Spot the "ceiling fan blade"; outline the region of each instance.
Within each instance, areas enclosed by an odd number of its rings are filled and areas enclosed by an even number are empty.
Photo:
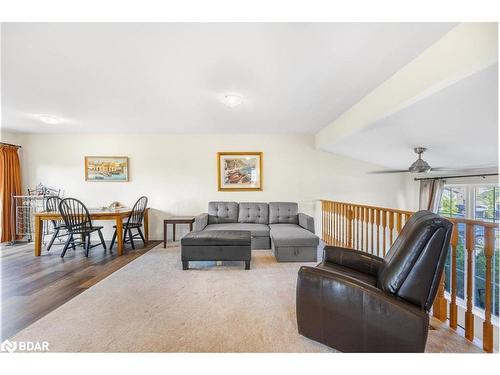
[[[406,169],[407,170],[386,170],[374,171],[366,172],[369,174],[389,174],[402,173],[406,173],[410,172]]]

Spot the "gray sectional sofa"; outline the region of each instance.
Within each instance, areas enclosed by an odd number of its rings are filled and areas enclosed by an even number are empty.
[[[251,249],[272,249],[278,262],[298,261],[303,262],[317,262],[317,248],[319,244],[319,238],[314,233],[314,219],[310,216],[298,212],[298,203],[285,202],[255,203],[251,202],[209,202],[208,213],[204,213],[196,217],[193,230],[198,231],[227,230],[242,230],[251,232]]]

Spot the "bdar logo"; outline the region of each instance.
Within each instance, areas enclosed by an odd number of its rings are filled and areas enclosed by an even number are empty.
[[[0,346],[0,351],[12,353],[17,349],[17,344],[16,342],[12,342],[8,340],[5,340]]]

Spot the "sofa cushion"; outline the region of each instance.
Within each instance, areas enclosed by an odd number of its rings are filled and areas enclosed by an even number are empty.
[[[250,231],[240,231],[232,230],[230,231],[209,231],[191,232],[185,235],[181,240],[181,246],[234,246],[241,245],[250,247],[251,241]]]
[[[208,219],[208,224],[229,223],[237,223],[238,215],[238,202],[209,202],[208,211],[209,216]]]
[[[298,204],[293,202],[269,202],[269,224],[287,223],[290,224],[298,224]]]
[[[269,237],[269,226],[264,224],[240,223],[227,223],[223,224],[210,224],[205,227],[204,231],[223,230],[245,230],[251,232],[252,237]]]
[[[319,244],[319,240],[318,236],[307,230],[297,225],[293,224],[270,224],[270,236],[275,247],[284,246],[294,247],[307,246],[316,246]]]
[[[242,203],[239,203],[239,207],[238,222],[242,223],[268,224],[269,220],[269,208],[267,203],[261,203],[246,202]]]

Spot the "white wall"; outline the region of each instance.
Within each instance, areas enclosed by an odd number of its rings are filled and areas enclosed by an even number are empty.
[[[41,135],[26,134],[16,141],[23,145],[23,187],[34,186],[40,182],[50,186],[63,188],[65,196],[78,197],[90,207],[99,207],[118,201],[130,206],[141,195],[149,196],[150,216],[150,239],[162,239],[161,219],[169,215],[196,214],[207,211],[207,202],[211,200],[256,201],[297,201],[301,211],[319,217],[317,200],[328,199],[406,209],[409,203],[406,197],[407,181],[405,177],[397,175],[366,175],[366,171],[381,168],[314,149],[314,135],[204,135],[150,134]],[[216,155],[218,151],[263,151],[263,192],[217,192],[216,176],[217,170]],[[130,181],[125,183],[117,182],[85,182],[84,177],[84,155],[112,155],[129,157]],[[111,228],[107,222],[106,237],[110,238]]]

